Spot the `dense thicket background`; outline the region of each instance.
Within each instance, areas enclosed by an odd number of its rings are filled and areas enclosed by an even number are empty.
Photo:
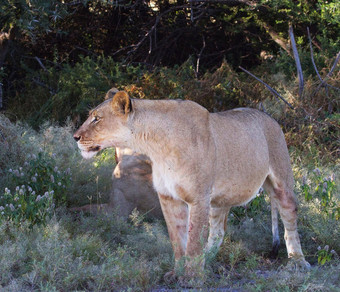
[[[295,81],[296,71],[288,31],[289,26],[293,27],[304,72],[307,76],[317,77],[309,53],[309,43],[307,35],[307,27],[310,31],[316,66],[325,78],[339,50],[339,4],[335,1],[255,1],[239,0],[211,1],[102,1],[57,1],[27,1],[23,0],[13,1],[6,0],[0,3],[0,60],[3,109],[16,108],[18,118],[38,110],[33,106],[36,102],[50,113],[52,109],[51,101],[57,96],[69,105],[67,113],[73,117],[81,99],[77,82],[87,83],[87,87],[95,87],[91,98],[113,85],[120,86],[135,83],[139,85],[145,72],[152,72],[157,75],[159,68],[174,68],[188,62],[188,74],[193,76],[184,76],[180,79],[195,77],[198,81],[208,72],[214,72],[225,62],[232,69],[239,73],[238,66],[253,70],[262,66],[262,75],[272,76],[280,72],[285,74],[285,78]],[[245,101],[239,100],[241,95],[237,94],[226,103],[217,99],[221,96],[210,96],[211,101],[207,105],[210,110],[228,108]],[[78,76],[79,80],[72,80],[67,93],[62,78],[77,78],[77,68],[90,74],[101,75],[96,77]],[[126,74],[112,72],[116,63],[119,71],[128,71],[132,67],[140,70]],[[239,90],[238,86],[229,85],[229,91]],[[40,96],[43,89],[50,94],[44,97]],[[259,97],[249,97],[247,92],[247,99],[258,101]],[[60,122],[64,122],[65,116],[55,117]],[[184,92],[175,97],[188,98]],[[158,97],[163,98],[170,97],[161,92]],[[335,112],[334,103],[329,113]],[[22,104],[25,113],[19,112]],[[155,91],[150,98],[157,96]],[[172,73],[178,76],[178,70]],[[226,72],[222,78],[228,77]],[[168,87],[176,86],[168,83]],[[338,74],[333,72],[333,78]],[[202,98],[202,103],[207,102]]]
[[[230,219],[230,230],[216,258],[209,260],[204,277],[205,287],[228,287],[249,290],[269,290],[334,291],[339,286],[340,222],[339,188],[340,86],[339,60],[340,56],[340,1],[274,0],[166,0],[162,1],[122,0],[107,1],[103,0],[1,0],[0,5],[0,213],[0,288],[10,291],[41,290],[144,290],[176,286],[166,286],[162,277],[173,266],[171,250],[163,222],[146,221],[136,213],[127,222],[104,216],[99,218],[72,215],[65,207],[94,202],[105,202],[110,191],[111,171],[114,166],[112,150],[103,152],[90,162],[81,160],[71,134],[82,123],[90,108],[102,101],[107,90],[113,87],[125,90],[134,98],[165,99],[188,99],[196,101],[211,111],[219,111],[241,106],[259,108],[278,120],[283,128],[292,159],[297,192],[301,207],[299,224],[303,250],[314,268],[306,275],[278,269],[286,255],[283,248],[280,253],[280,261],[269,262],[265,254],[270,247],[270,210],[268,197],[258,197],[245,208],[235,208]],[[245,68],[278,92],[281,97],[272,94],[264,84],[244,72],[240,67]],[[27,203],[19,194],[27,193]],[[39,177],[38,184],[31,184]]]

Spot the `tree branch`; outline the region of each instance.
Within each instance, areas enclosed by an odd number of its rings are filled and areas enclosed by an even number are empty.
[[[199,69],[200,62],[201,56],[206,46],[206,44],[204,36],[202,36],[203,41],[203,45],[198,56],[196,64],[195,76],[196,78],[198,77]]]
[[[334,62],[330,71],[327,75],[327,77],[330,77],[331,73],[332,74],[336,67],[338,62],[339,62],[340,56],[340,50],[337,54],[337,56]]]
[[[186,5],[180,5],[182,6],[178,6],[172,7],[162,13],[158,15],[157,16],[154,24],[151,28],[142,38],[136,45],[132,45],[133,50],[127,53],[129,54],[133,53],[137,50],[139,49],[139,48],[149,36],[153,33],[163,16],[173,11],[185,8],[190,8],[190,6]],[[149,51],[149,55],[151,53],[150,49]]]
[[[303,74],[302,70],[299,56],[295,40],[292,26],[290,26],[289,29],[289,33],[291,41],[292,48],[296,65],[297,69],[298,76],[299,82],[299,95],[301,99],[303,93],[304,87],[304,83]]]
[[[46,68],[42,63],[40,59],[40,57],[39,59],[36,55],[34,58],[39,64],[44,71],[47,72],[47,69]]]
[[[32,81],[38,85],[40,86],[48,89],[51,95],[55,95],[57,92],[57,91],[45,84],[34,78],[32,78]]]
[[[233,5],[238,5],[243,4],[254,7],[255,6],[258,4],[257,1],[239,0],[190,0],[187,2],[192,3],[219,3]]]
[[[323,81],[319,73],[315,63],[314,60],[313,54],[313,50],[311,38],[308,26],[307,29],[307,30],[309,41],[310,47],[311,59],[313,66],[320,81],[323,83]]]
[[[340,91],[340,89],[337,87],[328,84],[324,81],[326,80],[331,76],[336,67],[338,62],[339,62],[340,56],[340,50],[337,54],[336,58],[331,68],[331,69],[324,79],[319,85],[316,89],[314,95],[312,96],[316,96],[315,95],[320,89],[325,84],[333,89]]]
[[[242,67],[240,65],[239,68],[263,84],[271,91],[273,95],[278,97],[283,101],[292,109],[294,109],[294,107],[288,102],[275,90],[263,81]]]

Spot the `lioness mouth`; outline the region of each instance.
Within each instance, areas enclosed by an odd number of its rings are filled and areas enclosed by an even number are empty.
[[[89,151],[93,151],[96,152],[100,150],[100,146],[92,146],[94,147],[90,147],[89,150]]]

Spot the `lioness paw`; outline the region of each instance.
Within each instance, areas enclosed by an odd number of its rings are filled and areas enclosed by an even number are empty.
[[[293,257],[292,259],[291,257],[286,267],[289,270],[294,271],[298,271],[305,272],[310,270],[311,269],[311,265],[302,257],[296,258]]]
[[[167,272],[164,276],[164,278],[163,278],[165,283],[169,285],[172,284],[176,283],[177,281],[177,276],[175,272],[176,271],[171,271]]]

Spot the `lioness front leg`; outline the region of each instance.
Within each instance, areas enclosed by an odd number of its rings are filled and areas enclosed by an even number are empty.
[[[178,261],[184,256],[187,243],[188,225],[188,206],[184,201],[175,199],[170,196],[159,194],[158,193],[164,218],[166,222],[171,243],[174,251],[176,265]]]
[[[205,248],[207,242],[209,227],[209,201],[208,200],[204,201],[200,201],[199,203],[189,205],[189,221],[188,240],[185,254],[186,258],[186,275],[189,277],[195,277],[204,267],[204,256],[203,252]]]

